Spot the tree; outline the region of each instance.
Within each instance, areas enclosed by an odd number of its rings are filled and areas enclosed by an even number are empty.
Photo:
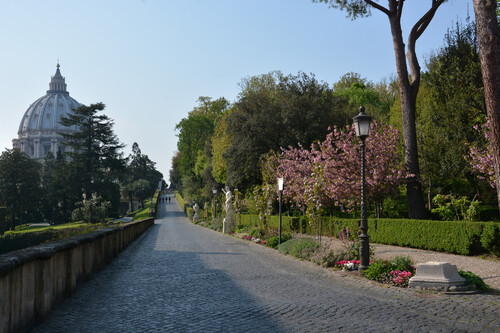
[[[200,198],[208,196],[208,188],[209,184],[214,182],[211,173],[211,139],[214,132],[215,125],[223,114],[229,108],[229,103],[223,97],[213,101],[208,97],[201,97],[198,99],[199,105],[190,112],[187,118],[183,118],[176,126],[178,133],[178,139],[177,147],[179,152],[176,156],[176,166],[175,177],[180,176],[182,184],[182,188],[183,194],[186,198],[200,200]],[[175,181],[170,180],[175,185]],[[171,179],[173,175],[171,172]]]
[[[444,39],[444,46],[431,55],[427,62],[428,71],[422,75],[422,80],[417,101],[417,136],[419,144],[419,154],[422,167],[422,178],[427,186],[429,208],[431,208],[433,192],[442,193],[457,192],[463,195],[471,195],[475,192],[479,194],[476,178],[472,176],[470,168],[463,157],[468,153],[468,146],[462,143],[475,144],[478,140],[484,141],[473,128],[485,123],[486,112],[480,64],[474,23],[467,18],[466,23],[457,22],[454,28],[449,30]]]
[[[67,145],[74,150],[67,153],[71,159],[69,166],[74,172],[78,179],[79,186],[87,198],[91,198],[94,193],[106,200],[111,202],[112,211],[117,211],[119,203],[119,187],[116,181],[125,168],[125,161],[120,150],[124,147],[113,132],[113,121],[108,116],[98,113],[104,110],[105,106],[103,103],[98,103],[87,106],[83,105],[74,110],[73,113],[61,118],[60,123],[66,127],[77,126],[80,130],[73,134],[62,133]]]
[[[180,152],[176,152],[172,158],[172,165],[171,169],[169,173],[170,189],[179,190],[177,191],[182,191],[182,176],[180,168],[180,164],[179,161],[181,157],[181,153]]]
[[[473,0],[476,19],[476,25],[483,81],[489,125],[490,125],[490,136],[494,160],[495,179],[499,210],[500,208],[500,35],[497,14],[497,3],[492,0]]]
[[[348,127],[343,130],[335,128],[327,136],[325,140],[312,145],[310,149],[290,147],[284,150],[280,156],[277,174],[285,178],[287,184],[283,193],[286,198],[295,202],[300,206],[305,206],[309,210],[315,211],[321,207],[321,201],[329,198],[335,202],[337,206],[344,205],[350,209],[359,203],[360,181],[360,171],[359,140],[355,135],[353,127]],[[366,140],[366,179],[367,189],[370,199],[374,201],[377,215],[381,215],[382,201],[397,190],[403,176],[399,156],[396,149],[399,138],[398,132],[389,126],[373,123],[370,136]],[[320,193],[326,194],[321,198]]]
[[[11,218],[11,229],[17,224],[32,222],[40,216],[39,212],[41,192],[40,183],[40,175],[41,165],[37,162],[29,157],[18,149],[6,150],[0,156],[0,202],[7,208]]]
[[[416,42],[431,22],[437,10],[445,0],[432,0],[430,8],[414,25],[408,37],[407,64],[405,53],[405,46],[402,35],[401,20],[405,0],[387,0],[387,7],[380,5],[377,1],[367,0],[313,0],[313,2],[320,2],[329,3],[331,7],[347,11],[349,18],[354,19],[371,15],[370,9],[373,8],[387,15],[390,25],[394,45],[400,97],[403,132],[405,166],[407,174],[407,199],[409,218],[423,219],[425,215],[422,187],[420,181],[420,172],[415,119],[416,115],[416,101],[421,77],[419,64],[415,50]],[[409,64],[411,75],[408,70]]]
[[[134,183],[136,181],[142,179],[147,181],[149,185],[145,193],[146,196],[152,196],[158,188],[158,186],[164,175],[155,168],[156,163],[151,160],[146,154],[142,154],[141,150],[135,141],[132,146],[132,154],[130,154],[128,159],[129,163],[127,166],[127,175],[125,183],[126,184]]]
[[[344,125],[351,119],[346,111],[347,102],[342,98],[334,96],[332,89],[327,84],[317,81],[314,76],[303,73],[286,76],[279,72],[273,72],[249,78],[242,81],[239,98],[227,118],[226,134],[230,139],[229,145],[223,155],[227,164],[227,182],[232,186],[244,191],[254,185],[258,185],[262,183],[259,163],[262,155],[271,151],[280,152],[280,147],[297,146],[299,142],[307,146],[326,135],[329,126],[338,125]]]
[[[229,116],[231,111],[223,113],[225,114],[220,118],[215,127],[213,136],[212,137],[212,158],[211,162],[212,166],[212,174],[214,179],[219,183],[226,183],[227,177],[227,163],[224,155],[231,142],[231,139],[227,133],[227,119]]]
[[[494,164],[494,157],[493,146],[491,143],[491,133],[488,129],[490,128],[489,124],[486,124],[480,128],[479,126],[475,126],[475,129],[481,134],[482,134],[487,142],[486,149],[484,146],[480,146],[476,144],[468,144],[469,154],[464,156],[474,171],[479,174],[479,178],[485,180],[489,183],[491,187],[496,188],[496,178]]]

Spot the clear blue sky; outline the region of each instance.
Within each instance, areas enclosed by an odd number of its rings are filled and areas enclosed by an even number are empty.
[[[376,10],[370,18],[349,21],[343,12],[306,0],[31,0],[0,0],[0,113],[0,149],[11,148],[22,116],[32,102],[44,95],[59,60],[71,96],[83,104],[102,102],[106,104],[106,114],[115,119],[115,132],[126,145],[125,154],[129,155],[133,142],[138,142],[142,151],[152,159],[168,181],[171,159],[176,149],[177,138],[173,127],[195,107],[198,96],[224,97],[231,101],[237,100],[241,78],[279,70],[286,74],[295,74],[299,71],[314,73],[319,80],[332,84],[347,72],[356,72],[374,83],[395,73],[393,46],[387,17]],[[473,14],[472,0],[449,0],[438,11],[432,23],[416,44],[422,68],[426,56],[443,45],[444,34],[457,20]],[[413,24],[430,5],[431,0],[407,0],[403,21],[412,23],[404,26],[405,37]]]

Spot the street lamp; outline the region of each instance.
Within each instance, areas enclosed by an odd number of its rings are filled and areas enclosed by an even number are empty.
[[[280,178],[278,178],[278,182],[279,198],[279,244],[281,244],[281,238],[282,220],[282,195],[284,184],[284,178],[282,177]]]
[[[19,197],[20,213],[20,231],[22,228],[22,205],[21,188],[22,184],[21,183],[17,183],[16,185],[18,192]]]
[[[369,265],[369,237],[367,233],[368,228],[366,208],[365,199],[366,195],[365,190],[365,139],[369,136],[370,124],[372,119],[369,115],[365,114],[365,109],[362,105],[360,108],[360,112],[357,116],[353,117],[354,124],[356,132],[356,136],[361,139],[361,173],[362,177],[361,186],[361,219],[360,223],[361,235],[359,236],[360,240],[360,261],[359,270],[361,271],[367,269]]]
[[[214,196],[214,215],[213,213],[214,218],[214,222],[215,224],[216,212],[216,202],[217,188],[215,186],[212,188],[212,192]]]

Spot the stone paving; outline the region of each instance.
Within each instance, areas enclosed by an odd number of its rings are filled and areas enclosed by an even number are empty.
[[[173,199],[170,203],[160,205],[159,218],[153,227],[133,243],[112,263],[79,289],[72,297],[62,302],[45,322],[36,327],[32,332],[300,332],[500,332],[500,297],[486,294],[474,295],[441,295],[378,285],[356,276],[324,269],[307,262],[300,261],[268,248],[222,234],[191,224]]]

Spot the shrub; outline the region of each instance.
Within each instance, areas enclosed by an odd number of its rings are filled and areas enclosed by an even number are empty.
[[[477,275],[469,271],[465,271],[459,270],[458,272],[460,276],[464,278],[466,281],[466,285],[468,289],[474,290],[476,289],[486,291],[490,289],[488,285]]]
[[[34,246],[39,245],[52,240],[56,239],[60,236],[57,230],[52,229],[48,229],[40,232],[31,232],[16,234],[8,234],[0,237],[0,254],[1,254],[21,249]]]
[[[269,247],[273,248],[277,248],[279,244],[279,235],[278,235],[270,237],[266,241],[266,245]],[[282,234],[281,239],[281,243],[283,243],[291,239],[292,238],[291,236],[286,234]]]
[[[347,228],[341,230],[338,234],[338,238],[340,239],[349,259],[354,259],[359,260],[360,256],[359,252],[360,250],[359,239],[358,237],[354,237],[350,232],[349,227],[345,227]]]
[[[500,256],[500,225],[498,224],[488,223],[490,224],[485,224],[480,240],[481,241],[481,245],[491,253],[497,256]]]
[[[411,259],[409,257],[397,256],[392,261],[382,260],[375,260],[370,264],[369,268],[363,271],[363,275],[368,279],[377,281],[383,283],[393,283],[393,276],[391,273],[395,271],[404,271],[411,272],[413,275],[414,270]]]
[[[340,261],[348,259],[348,253],[343,251],[336,253],[332,250],[331,249],[327,251],[325,249],[321,248],[322,249],[318,251],[317,250],[315,254],[311,259],[312,262],[323,267],[334,267],[336,262],[340,262]]]
[[[451,195],[445,195],[437,194],[432,200],[433,204],[437,206],[436,208],[432,209],[432,213],[436,213],[444,220],[466,220],[471,221],[477,219],[478,213],[479,201],[475,200],[469,201],[466,196],[458,197]]]
[[[250,229],[250,230],[248,235],[252,237],[260,238],[262,235],[262,233],[260,229],[258,228],[254,228]]]
[[[321,246],[311,238],[301,238],[299,239],[292,239],[278,246],[279,253],[288,254],[301,259],[307,259]]]

